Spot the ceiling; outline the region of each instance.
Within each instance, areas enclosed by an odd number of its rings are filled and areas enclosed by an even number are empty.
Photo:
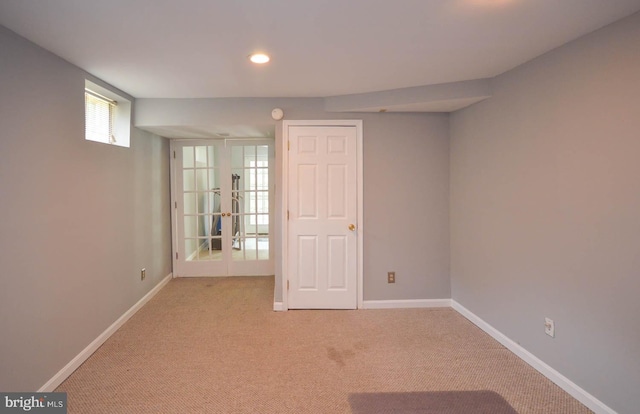
[[[640,0],[237,0],[54,0],[0,0],[0,23],[10,29],[137,98],[270,97],[333,97],[465,81],[493,77],[580,36],[640,10]],[[266,51],[273,60],[264,66],[251,65],[246,56],[255,51]],[[433,110],[432,106],[408,101],[397,105],[407,111]],[[453,97],[466,103],[467,97]]]

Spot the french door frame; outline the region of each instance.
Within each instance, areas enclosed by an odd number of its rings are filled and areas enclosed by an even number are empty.
[[[270,175],[275,174],[276,166],[276,160],[272,153],[275,149],[276,144],[273,139],[265,138],[212,138],[208,139],[170,139],[170,181],[172,233],[172,261],[173,277],[183,277],[184,275],[179,274],[179,260],[184,260],[184,257],[178,258],[178,255],[185,255],[184,250],[184,240],[181,240],[178,226],[183,226],[184,223],[179,224],[182,219],[179,215],[178,200],[183,196],[179,192],[177,167],[177,161],[176,156],[178,146],[189,145],[202,146],[210,145],[215,142],[225,148],[235,145],[269,145],[272,149],[269,162],[274,164],[269,167]],[[271,203],[269,217],[269,238],[270,262],[274,264],[275,235],[276,231],[274,221],[276,214],[273,207],[275,205]],[[275,200],[275,185],[270,189],[269,198]],[[225,275],[212,275],[212,277],[232,276],[228,273]],[[275,178],[271,179],[275,184]]]
[[[275,237],[276,251],[276,284],[279,284],[282,293],[281,302],[274,300],[274,310],[288,311],[288,280],[289,272],[288,265],[289,259],[288,254],[289,250],[288,239],[288,209],[289,201],[288,194],[289,182],[288,178],[289,158],[288,148],[289,136],[289,127],[293,126],[356,127],[357,155],[357,223],[356,227],[357,247],[356,257],[357,261],[357,308],[361,309],[363,305],[363,235],[365,230],[363,216],[363,120],[292,120],[279,123],[276,136],[276,162],[278,167],[276,187],[282,189],[276,195],[276,199],[279,205],[276,206],[276,214],[279,214]]]

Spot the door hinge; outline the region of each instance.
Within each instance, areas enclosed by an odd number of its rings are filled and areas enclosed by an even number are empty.
[[[176,156],[176,152],[174,149],[173,153],[173,157],[175,160]]]
[[[288,150],[290,150],[290,141],[288,141],[287,144]]]
[[[289,212],[287,209],[287,220],[289,220]]]
[[[176,252],[175,255],[176,260],[178,260],[178,252]]]
[[[289,290],[289,280],[287,280],[287,290]]]
[[[175,208],[177,208],[177,201],[175,201],[174,204]]]

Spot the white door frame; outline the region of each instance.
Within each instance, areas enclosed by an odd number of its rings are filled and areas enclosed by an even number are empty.
[[[280,234],[280,257],[275,258],[280,260],[281,272],[282,306],[279,310],[288,310],[288,242],[288,221],[287,217],[288,195],[288,174],[289,156],[288,152],[289,126],[348,126],[356,128],[357,148],[357,216],[356,230],[357,242],[357,308],[361,309],[363,305],[363,235],[364,231],[363,208],[363,120],[291,120],[282,122],[281,144],[275,149],[281,148],[281,165],[280,180],[276,185],[282,191],[276,191],[276,195],[279,199],[281,208],[279,212],[281,225]]]

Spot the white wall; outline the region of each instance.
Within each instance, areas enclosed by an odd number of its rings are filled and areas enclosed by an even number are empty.
[[[451,273],[453,298],[619,413],[635,413],[640,405],[640,330],[638,322],[640,311],[640,112],[640,13],[621,21],[542,56],[493,80],[493,98],[451,115]],[[544,335],[544,316],[556,320],[556,339]]]
[[[0,27],[0,152],[3,158],[0,164],[0,262],[2,266],[0,281],[0,391],[36,391],[128,309],[170,272],[170,230],[168,141],[134,128],[131,137],[131,149],[84,141],[84,72],[59,58]],[[146,281],[140,281],[140,270],[146,267]]]
[[[362,119],[364,131],[364,226],[360,226],[364,239],[364,300],[426,299],[450,298],[449,259],[449,167],[448,114],[352,113],[325,113],[323,99],[267,98],[234,98],[230,99],[140,99],[137,103],[135,124],[145,128],[159,128],[179,125],[198,126],[225,125],[262,125],[266,129],[275,129],[275,123],[270,116],[273,107],[282,107],[288,120]],[[397,279],[395,284],[387,284],[387,271],[396,271]],[[276,302],[282,299],[281,284],[276,281]],[[276,141],[276,153],[282,150]]]

